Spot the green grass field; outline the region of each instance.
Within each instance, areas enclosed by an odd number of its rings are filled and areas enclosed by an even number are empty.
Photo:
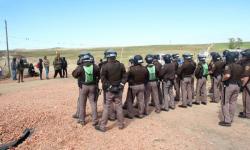
[[[212,44],[201,44],[197,45],[160,45],[144,46],[123,47],[122,60],[121,57],[122,47],[114,47],[115,51],[116,49],[118,53],[118,60],[120,60],[123,62],[127,62],[128,58],[133,55],[138,54],[145,56],[145,55],[150,53],[154,54],[161,53],[179,53],[181,54],[185,52],[189,52],[195,55],[199,53],[202,50],[206,50]],[[94,55],[95,59],[98,60],[103,57],[103,53],[106,48],[95,48],[91,49],[44,49],[28,51],[17,51],[16,54],[23,55],[27,57],[34,57],[36,58],[45,56],[45,55],[51,58],[55,57],[56,51],[56,50],[60,51],[61,55],[71,60],[76,60],[78,55],[83,51],[87,51]],[[217,43],[212,46],[210,51],[216,51],[220,52],[228,48],[228,43]],[[242,48],[250,48],[250,42],[244,42],[242,46]]]

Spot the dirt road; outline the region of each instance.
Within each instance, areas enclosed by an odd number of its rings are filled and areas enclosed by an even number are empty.
[[[238,149],[242,150],[246,149],[250,149],[250,120],[239,119],[237,116],[231,128],[222,127],[218,126],[218,114],[220,105],[210,103],[206,106],[196,106],[186,109],[178,108],[173,111],[157,114],[153,112],[147,117],[143,119],[126,120],[127,127],[123,130],[119,130],[113,121],[108,123],[109,130],[105,133],[98,132],[91,126],[91,116],[87,117],[88,124],[82,127],[76,123],[76,120],[71,117],[75,111],[78,92],[75,79],[70,78],[68,79],[54,79],[41,81],[37,79],[30,79],[22,84],[18,84],[11,81],[0,81],[0,144],[5,143],[18,137],[25,128],[34,128],[34,133],[23,143],[16,149],[44,149],[48,150],[61,149],[128,149],[188,149],[192,150],[197,149]],[[102,109],[102,95],[99,99],[98,106],[99,115],[101,115]],[[241,101],[239,96],[238,104],[239,110],[241,106]],[[88,104],[87,113],[90,114],[90,108]]]

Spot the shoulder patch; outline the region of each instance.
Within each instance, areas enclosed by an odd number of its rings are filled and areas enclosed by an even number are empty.
[[[245,69],[247,72],[250,68],[250,66],[246,66]]]
[[[225,70],[229,70],[229,66],[225,66]]]

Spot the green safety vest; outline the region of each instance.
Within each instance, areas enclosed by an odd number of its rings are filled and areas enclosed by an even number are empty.
[[[83,66],[83,68],[85,72],[85,83],[89,83],[93,82],[94,78],[93,77],[93,65],[89,65],[91,66]]]
[[[203,76],[207,76],[208,74],[208,64],[206,63],[204,64],[202,64],[203,72]]]
[[[147,69],[149,72],[149,80],[152,81],[157,79],[156,76],[156,69],[154,65],[149,65],[147,68]]]

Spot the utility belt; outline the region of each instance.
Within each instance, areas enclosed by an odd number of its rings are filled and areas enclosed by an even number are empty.
[[[220,76],[222,75],[220,74],[218,75],[213,75],[213,77],[217,79],[219,75]]]
[[[117,85],[110,85],[107,90],[109,92],[114,93],[112,94],[117,94],[121,91],[123,90],[123,86],[122,88],[120,84]]]
[[[239,85],[237,86],[241,87],[241,85],[240,81],[230,81],[226,80],[228,81],[223,81],[224,88],[226,86],[227,88],[230,84],[233,85]]]
[[[187,78],[192,78],[193,75],[192,74],[190,75],[184,75],[183,74],[182,79]]]
[[[146,83],[129,83],[129,86],[135,86],[144,84]]]
[[[167,83],[169,81],[172,83],[170,84],[174,84],[174,79],[166,79],[168,80],[163,80],[163,82]]]

